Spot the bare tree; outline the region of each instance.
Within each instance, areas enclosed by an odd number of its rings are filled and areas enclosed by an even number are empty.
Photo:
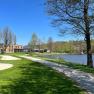
[[[13,34],[13,44],[16,45],[17,39],[16,41],[16,36],[17,35]]]
[[[7,50],[6,49],[9,44],[9,28],[7,26],[5,29],[4,27],[3,34],[4,45],[5,49],[3,50]]]
[[[57,27],[57,25],[61,26],[65,24],[67,25],[67,29],[66,27],[67,30],[69,26],[70,29],[66,31],[72,31],[72,33],[74,33],[84,35],[87,47],[86,46],[87,50],[87,66],[92,67],[93,67],[92,54],[91,48],[91,44],[90,39],[91,41],[91,36],[94,32],[93,33],[94,29],[94,0],[47,0],[47,10],[50,15],[53,15],[54,21],[54,23]]]
[[[37,46],[39,50],[40,51],[42,43],[41,39],[38,38],[37,42]]]
[[[7,44],[12,45],[13,43],[13,38],[12,40],[13,36],[13,35],[11,31],[8,31],[8,39],[9,43]]]
[[[3,31],[2,30],[2,35],[3,41],[2,41],[4,45],[5,50],[4,48],[5,51],[7,47],[8,46],[12,45],[16,43],[16,35],[14,35],[10,29],[8,28],[10,27],[5,27]]]
[[[2,30],[1,32],[0,30],[0,42],[2,45],[3,41]]]

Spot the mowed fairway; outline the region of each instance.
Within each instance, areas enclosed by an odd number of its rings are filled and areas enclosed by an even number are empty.
[[[75,85],[73,81],[72,81],[67,77],[66,76],[55,71],[50,68],[47,67],[38,63],[33,62],[25,59],[20,59],[22,60],[8,61],[2,61],[5,63],[12,64],[15,66],[11,68],[6,70],[0,71],[0,94],[86,94],[81,89],[76,86],[78,85]]]

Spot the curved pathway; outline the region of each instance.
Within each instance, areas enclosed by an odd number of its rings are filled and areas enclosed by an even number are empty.
[[[87,90],[88,94],[94,94],[94,75],[80,71],[79,71],[75,69],[70,68],[64,65],[59,64],[47,61],[36,58],[35,58],[28,56],[20,56],[22,57],[33,61],[36,62],[47,65],[48,66],[60,72],[65,74],[65,75],[69,77],[78,83],[80,84],[78,85],[82,87],[82,88]]]

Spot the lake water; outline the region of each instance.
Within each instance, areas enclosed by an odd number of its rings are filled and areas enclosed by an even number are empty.
[[[66,61],[67,61],[75,63],[82,64],[86,65],[87,61],[87,55],[67,55],[69,54],[64,55],[60,54],[62,55],[58,55],[46,56],[46,57],[55,59],[53,58],[61,58],[65,60]],[[94,54],[93,56],[93,66],[94,64]]]

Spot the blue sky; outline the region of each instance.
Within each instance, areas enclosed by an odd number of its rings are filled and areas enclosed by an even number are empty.
[[[28,43],[31,37],[33,32],[35,32],[39,37],[41,39],[44,41],[47,41],[48,37],[52,37],[54,41],[61,40],[65,40],[61,38],[63,37],[58,36],[58,30],[57,30],[51,26],[50,21],[51,23],[51,20],[49,16],[48,18],[46,11],[45,12],[44,1],[46,0],[0,0],[0,27],[1,29],[7,26],[10,27],[11,30],[16,34],[17,38],[17,43],[20,44],[24,45]],[[66,41],[66,38],[65,39]]]

